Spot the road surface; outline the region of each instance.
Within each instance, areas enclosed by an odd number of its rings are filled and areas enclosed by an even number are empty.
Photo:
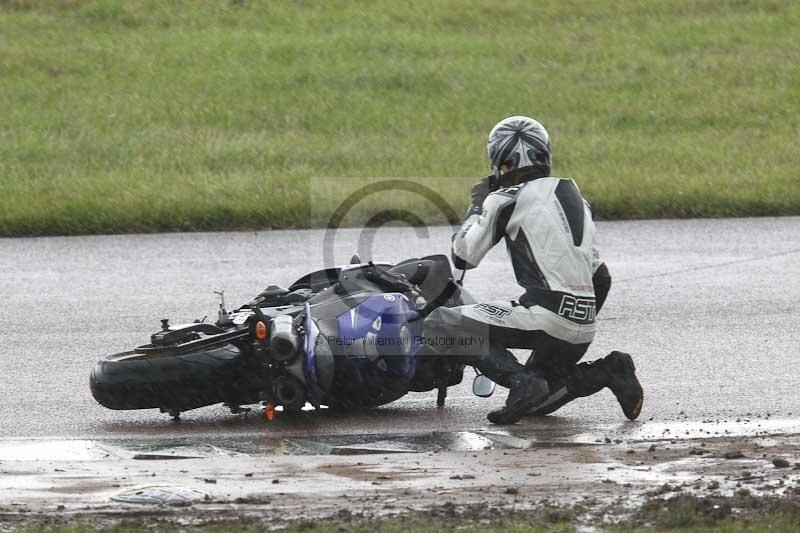
[[[270,283],[285,285],[323,263],[323,230],[0,239],[0,439],[132,439],[223,436],[240,437],[361,435],[477,430],[488,427],[484,414],[504,401],[504,390],[487,400],[471,397],[468,380],[450,393],[446,410],[435,408],[435,394],[413,394],[387,407],[356,414],[306,413],[297,420],[282,418],[270,424],[257,417],[232,416],[220,406],[188,411],[179,425],[157,411],[110,411],[93,402],[87,380],[96,358],[144,343],[163,317],[178,323],[216,313],[217,298],[212,291],[224,289],[228,304],[242,304]],[[647,395],[640,422],[627,423],[609,391],[574,402],[546,421],[525,418],[520,430],[544,429],[575,436],[612,431],[629,435],[675,422],[698,425],[705,421],[767,420],[779,428],[800,425],[800,387],[798,383],[800,272],[800,217],[781,218],[602,222],[598,224],[599,246],[614,280],[609,299],[599,318],[599,332],[586,359],[598,358],[614,348],[633,353]],[[345,263],[360,244],[362,256],[387,262],[447,250],[452,228],[440,227],[417,231],[399,226],[374,230],[339,230],[333,243],[337,261]],[[499,246],[466,279],[466,287],[486,299],[513,298],[520,294],[504,252]]]

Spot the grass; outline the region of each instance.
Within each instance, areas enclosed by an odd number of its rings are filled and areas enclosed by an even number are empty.
[[[612,533],[632,533],[642,531],[654,531],[692,533],[739,533],[769,531],[776,533],[793,533],[800,530],[800,500],[789,492],[782,497],[756,496],[743,488],[731,497],[712,495],[706,497],[683,494],[667,499],[651,498],[635,509],[625,506],[602,504],[598,507],[579,505],[570,507],[547,504],[537,509],[523,511],[483,504],[459,507],[451,503],[431,507],[426,511],[408,511],[395,516],[373,517],[352,513],[343,507],[336,516],[325,519],[297,519],[284,523],[275,522],[275,516],[253,514],[257,507],[252,507],[248,515],[206,510],[205,515],[193,513],[184,516],[182,525],[175,522],[177,516],[158,510],[128,518],[123,515],[98,517],[96,521],[71,518],[55,514],[45,517],[21,516],[15,526],[24,526],[30,532],[77,533],[104,531],[127,533],[149,530],[213,533],[224,532],[247,533],[277,528],[287,532],[410,533],[436,531],[541,533],[573,533],[589,526],[597,530]]]
[[[282,531],[289,533],[423,533],[457,531],[467,533],[572,533],[581,530],[568,522],[552,522],[520,513],[511,513],[505,518],[480,519],[404,516],[388,518],[312,521],[297,521],[289,523]],[[716,521],[696,521],[673,524],[655,523],[632,525],[603,526],[599,524],[592,525],[598,530],[613,533],[631,533],[643,531],[694,533],[753,533],[767,531],[774,533],[795,533],[800,525],[799,517],[785,514],[776,514],[752,518],[728,519]],[[208,525],[188,526],[165,522],[148,522],[138,524],[134,521],[113,524],[95,525],[90,522],[58,525],[38,523],[29,525],[26,531],[33,533],[96,533],[103,531],[114,533],[133,533],[156,530],[169,532],[188,531],[199,533],[253,533],[273,530],[275,525],[267,521],[260,524],[251,524],[252,520],[243,521],[222,521]]]
[[[544,122],[554,141],[554,174],[576,178],[600,218],[800,214],[800,38],[800,4],[791,0],[654,0],[650,1],[508,0],[367,1],[204,2],[141,0],[0,0],[0,236],[315,226],[324,224],[329,214],[319,207],[316,177],[379,176],[471,177],[436,182],[438,193],[460,213],[467,204],[469,183],[486,172],[484,137],[495,121],[512,114],[530,114]],[[440,210],[427,207],[420,212],[427,223],[445,222]],[[368,209],[356,210],[348,223],[363,223]],[[393,194],[372,203],[393,206]]]

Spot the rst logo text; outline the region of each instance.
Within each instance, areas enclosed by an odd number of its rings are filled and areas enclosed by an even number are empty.
[[[595,299],[579,298],[569,295],[563,295],[559,309],[558,314],[575,322],[590,323],[595,320],[596,310]]]

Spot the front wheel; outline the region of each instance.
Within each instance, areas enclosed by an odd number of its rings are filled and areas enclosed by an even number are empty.
[[[241,387],[245,373],[240,349],[235,345],[230,343],[200,351],[178,355],[150,353],[124,352],[106,357],[95,365],[90,377],[90,385],[93,396],[102,405],[108,408],[121,410],[157,408],[167,411],[182,411],[223,402],[234,404],[240,403]]]

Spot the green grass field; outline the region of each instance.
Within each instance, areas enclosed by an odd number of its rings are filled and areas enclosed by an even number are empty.
[[[460,210],[466,206],[470,181],[487,173],[484,140],[493,123],[510,114],[531,114],[546,124],[554,141],[554,174],[576,178],[600,218],[800,214],[800,3],[791,0],[505,1],[287,1],[0,0],[0,236],[311,226],[327,221],[313,201],[315,177],[362,176],[470,177],[435,181],[439,193]],[[425,222],[445,222],[437,209],[424,207]],[[370,200],[391,207],[394,195]],[[348,223],[359,224],[361,209]]]

